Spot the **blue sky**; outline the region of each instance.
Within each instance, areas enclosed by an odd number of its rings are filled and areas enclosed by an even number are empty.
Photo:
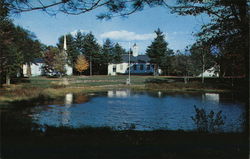
[[[15,24],[19,25],[33,32],[41,42],[47,45],[56,45],[60,36],[69,33],[73,33],[79,30],[86,32],[92,31],[99,43],[102,44],[106,38],[110,38],[114,42],[119,42],[125,49],[129,49],[129,44],[137,43],[139,47],[139,53],[144,54],[147,47],[153,40],[155,36],[154,32],[158,27],[166,34],[166,40],[169,44],[169,48],[175,50],[183,50],[187,45],[191,44],[196,40],[191,33],[199,31],[201,25],[203,24],[202,19],[206,19],[204,17],[184,16],[179,16],[175,14],[171,14],[168,9],[161,7],[157,7],[155,8],[149,8],[131,15],[127,18],[118,17],[107,21],[105,20],[97,20],[96,16],[102,9],[95,10],[84,14],[75,16],[71,15],[67,15],[60,13],[55,16],[51,16],[41,11],[37,11],[27,12],[13,18]]]

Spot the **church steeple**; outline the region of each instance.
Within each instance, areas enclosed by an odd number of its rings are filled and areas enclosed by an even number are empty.
[[[66,35],[64,35],[64,43],[63,48],[65,52],[67,49],[66,39]]]

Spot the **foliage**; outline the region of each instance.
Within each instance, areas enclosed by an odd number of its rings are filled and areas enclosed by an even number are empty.
[[[122,55],[125,54],[126,54],[126,53],[125,49],[121,48],[123,47],[121,46],[117,43],[116,43],[113,49],[114,55],[113,59],[113,63],[121,63],[122,61]]]
[[[36,58],[40,57],[41,55],[41,44],[31,32],[13,24],[11,20],[10,20],[6,17],[1,17],[0,26],[0,71],[1,77],[0,82],[4,75],[7,79],[8,81],[11,76],[15,76],[19,73],[21,73],[22,64],[30,64]]]
[[[179,52],[176,53],[178,54],[174,54],[176,55],[172,57],[171,63],[172,67],[171,72],[172,75],[182,76],[189,75],[189,72],[191,67],[191,63],[190,56]]]
[[[66,72],[66,70],[65,65],[67,64],[67,60],[66,58],[67,56],[65,51],[59,51],[61,52],[57,52],[57,54],[55,56],[53,63],[54,70],[57,74],[58,72],[60,76],[64,75]]]
[[[75,67],[77,71],[81,73],[82,72],[88,69],[89,65],[89,63],[88,62],[84,56],[85,55],[79,55],[76,62]]]
[[[149,45],[146,51],[146,54],[150,57],[151,61],[151,63],[154,63],[155,65],[154,70],[155,68],[155,73],[158,74],[158,69],[160,65],[164,66],[169,67],[169,65],[165,63],[170,61],[168,59],[173,53],[173,51],[168,48],[168,44],[165,40],[165,37],[162,31],[158,28],[155,32],[156,33],[156,37],[150,46]]]
[[[66,73],[65,65],[67,64],[66,61],[66,56],[64,51],[60,52],[60,50],[56,47],[50,47],[52,46],[48,47],[44,54],[43,58],[44,62],[43,70],[46,72],[44,73],[50,75],[59,74],[60,76]]]
[[[192,61],[192,65],[196,67],[193,67],[193,70],[192,70],[195,75],[198,75],[208,69],[216,65],[216,59],[215,55],[213,55],[210,49],[210,47],[205,45],[205,44],[200,43],[196,43],[192,45],[190,49],[190,53],[191,53],[190,57]]]
[[[74,37],[70,34],[67,34],[66,36],[67,52],[67,64],[68,64],[73,67],[74,63],[75,63],[77,58],[80,53],[77,50]],[[61,50],[63,50],[64,38],[64,36],[60,36],[58,40],[60,42],[57,45],[57,47]]]
[[[196,16],[202,14],[206,14],[212,19],[208,23],[203,25],[200,32],[196,33],[197,40],[204,43],[211,48],[216,47],[218,51],[218,63],[221,67],[221,74],[230,75],[248,75],[247,71],[249,66],[249,15],[247,9],[248,7],[247,0],[221,0],[211,1],[189,0],[179,0],[177,6],[173,7],[172,11],[181,15],[192,15]]]
[[[85,55],[86,59],[90,62],[89,73],[91,75],[93,74],[93,70],[95,71],[99,70],[100,66],[99,67],[100,53],[100,48],[99,44],[98,44],[96,39],[92,33],[91,31],[90,33],[89,33],[85,35],[83,40],[82,51],[83,55]]]
[[[118,63],[122,62],[122,54],[125,54],[125,49],[124,49],[117,43],[114,45],[110,39],[107,39],[102,47],[98,44],[95,37],[91,32],[86,34],[83,33],[79,31],[73,36],[69,34],[67,36],[66,34],[67,44],[67,52],[68,58],[70,65],[74,67],[74,69],[76,69],[75,65],[78,57],[80,55],[84,55],[87,61],[89,61],[90,65],[89,66],[89,70],[85,71],[86,74],[107,74],[108,64],[112,62],[114,63]],[[63,49],[63,44],[64,38],[62,35],[59,39],[59,43],[57,45],[59,49]],[[75,70],[78,72],[80,71]]]
[[[113,46],[114,48],[113,44],[110,39],[106,39],[106,41],[104,43],[102,47],[102,56],[104,61],[102,62],[106,65],[107,65],[113,61],[114,52],[113,51]]]
[[[170,8],[172,12],[183,16],[188,15],[193,15],[195,16],[203,14],[208,15],[211,19],[209,23],[205,24],[201,27],[201,31],[197,33],[198,41],[207,42],[210,47],[216,46],[219,51],[219,58],[218,62],[221,67],[221,72],[230,75],[248,75],[249,59],[249,16],[247,8],[250,3],[246,0],[178,0],[176,4],[172,5],[170,1],[160,0],[132,0],[134,1],[120,0],[115,1],[113,0],[84,0],[86,1],[78,0],[73,0],[51,1],[41,0],[37,3],[30,0],[12,1],[5,0],[1,5],[4,6],[1,14],[12,14],[25,12],[35,10],[42,10],[52,15],[62,12],[68,14],[76,15],[85,13],[98,8],[103,7],[103,11],[100,15],[96,16],[101,19],[108,19],[117,16],[126,16],[142,10],[146,7],[151,7],[162,6]]]
[[[196,114],[194,114],[196,115],[191,117],[197,127],[198,131],[205,132],[217,132],[219,130],[220,126],[224,125],[224,123],[222,115],[222,111],[220,111],[216,113],[214,111],[210,111],[210,112],[208,115],[206,112],[203,108],[200,109],[195,106],[194,106]]]
[[[24,12],[32,11],[33,10],[40,10],[44,11],[50,15],[55,15],[60,12],[67,14],[76,15],[83,14],[90,11],[98,8],[105,7],[105,9],[102,13],[98,15],[98,18],[103,19],[105,18],[108,19],[115,16],[126,16],[138,11],[142,10],[145,6],[153,7],[154,6],[165,5],[165,4],[164,0],[135,0],[131,1],[123,0],[70,0],[50,1],[44,0],[39,0],[39,4],[31,0],[26,0],[12,1],[6,0],[5,4],[8,8],[12,14],[16,14]]]

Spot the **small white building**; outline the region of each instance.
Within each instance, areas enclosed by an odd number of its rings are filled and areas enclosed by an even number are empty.
[[[36,76],[40,76],[45,75],[45,71],[43,70],[44,62],[42,58],[38,58],[34,60],[34,61],[31,65],[25,64],[23,65],[23,69],[22,67],[24,77]],[[73,68],[70,66],[66,64],[65,66],[66,72],[65,74],[69,76],[71,76],[73,73]],[[47,75],[51,76],[54,74],[52,73],[48,74]]]
[[[23,65],[23,73],[24,77],[35,76],[39,76],[43,74],[43,72],[42,67],[44,63],[42,59],[40,58],[36,59],[35,59],[33,63],[31,65],[27,64],[27,63]]]
[[[129,55],[123,55],[122,58],[122,62],[120,63],[113,63],[108,65],[108,75],[129,74],[129,66],[130,68],[130,74],[139,75],[149,75],[154,73],[154,64],[151,64],[150,62],[150,58],[146,55],[139,55],[135,57],[134,56],[130,56],[130,67],[129,64]],[[161,71],[159,68],[159,73],[161,73]]]
[[[219,70],[217,66],[213,66],[215,67],[212,67],[206,70],[202,73],[199,75],[198,76],[198,77],[202,77],[203,74],[203,77],[219,77]]]

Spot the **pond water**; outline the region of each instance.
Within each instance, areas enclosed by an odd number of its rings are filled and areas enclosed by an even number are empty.
[[[194,104],[198,108],[204,108],[206,112],[210,112],[212,110],[216,112],[222,111],[223,119],[225,123],[221,128],[221,131],[231,132],[234,131],[242,131],[243,117],[245,110],[245,104],[234,100],[232,94],[226,93],[221,94],[217,93],[181,93],[147,92],[135,92],[128,90],[113,90],[106,93],[73,96],[75,95],[68,93],[63,100],[63,103],[59,104],[42,105],[33,107],[28,111],[34,122],[44,125],[60,126],[81,127],[87,126],[98,127],[108,126],[120,130],[126,129],[145,130],[154,130],[159,129],[172,130],[176,130],[180,129],[185,130],[193,130],[197,128],[190,116],[195,116]]]

